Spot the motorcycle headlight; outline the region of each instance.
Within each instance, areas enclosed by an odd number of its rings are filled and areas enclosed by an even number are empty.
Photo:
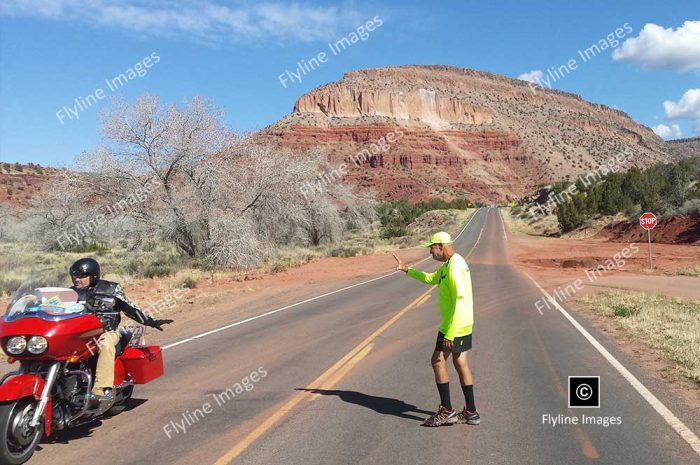
[[[29,352],[36,355],[40,354],[46,351],[48,346],[47,340],[41,336],[34,336],[29,339],[26,345]]]
[[[6,344],[6,349],[8,353],[14,355],[18,355],[22,353],[26,348],[27,342],[24,336],[14,336],[9,339]]]

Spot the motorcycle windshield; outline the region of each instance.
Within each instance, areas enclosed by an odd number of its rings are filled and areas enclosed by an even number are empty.
[[[69,318],[84,313],[86,309],[84,302],[78,302],[78,294],[70,288],[46,287],[45,288],[25,289],[21,289],[16,292],[5,314],[5,320],[14,320],[20,318],[29,316],[52,319],[60,319]]]

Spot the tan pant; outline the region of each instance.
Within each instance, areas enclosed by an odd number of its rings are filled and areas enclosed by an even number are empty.
[[[96,395],[103,395],[103,388],[113,388],[114,384],[114,370],[116,351],[116,347],[120,338],[118,331],[109,331],[102,334],[98,340],[97,345],[99,352],[97,362],[94,384],[92,393]]]

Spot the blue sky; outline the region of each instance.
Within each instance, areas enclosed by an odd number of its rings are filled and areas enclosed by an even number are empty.
[[[619,108],[667,138],[700,136],[700,12],[694,2],[668,0],[664,2],[615,1],[565,2],[480,1],[290,2],[285,1],[155,0],[147,2],[136,0],[4,0],[0,6],[0,161],[37,163],[54,166],[70,165],[77,154],[94,149],[101,142],[99,114],[110,107],[109,98],[119,95],[131,101],[145,91],[159,95],[164,103],[178,103],[197,94],[208,97],[226,112],[225,121],[232,129],[246,131],[262,128],[289,113],[297,97],[354,69],[409,64],[445,64],[493,72],[516,78],[546,76],[547,70],[578,58],[578,68],[550,85],[554,88],[579,94],[587,100]],[[277,76],[324,51],[328,52],[327,42],[340,39],[377,16],[382,22],[366,39],[329,58],[319,68],[283,86]],[[609,48],[584,64],[577,54],[627,23],[628,27],[616,49]],[[126,80],[113,92],[106,82],[140,63],[142,76]],[[100,88],[102,98],[93,97],[94,104],[81,110],[74,101],[94,94]],[[77,116],[56,116],[63,106],[73,108]]]

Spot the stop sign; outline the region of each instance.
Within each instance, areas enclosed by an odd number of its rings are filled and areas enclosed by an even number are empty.
[[[650,212],[645,212],[647,213],[642,214],[639,221],[642,228],[649,230],[654,229],[657,224],[657,218],[654,214]]]

